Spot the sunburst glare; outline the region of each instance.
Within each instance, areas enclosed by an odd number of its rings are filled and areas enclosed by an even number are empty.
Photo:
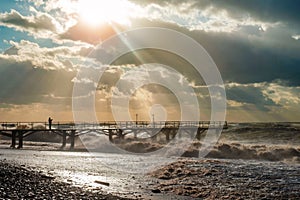
[[[80,19],[87,23],[87,24],[95,26],[105,23],[109,23],[114,22],[124,25],[130,25],[130,17],[132,17],[134,13],[135,8],[134,5],[126,0],[108,0],[110,1],[104,0],[79,0],[78,2],[77,9]]]

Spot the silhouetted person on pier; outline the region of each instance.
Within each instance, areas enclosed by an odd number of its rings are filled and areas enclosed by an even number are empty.
[[[51,127],[53,119],[50,117],[48,119],[49,126],[49,130],[51,130]]]

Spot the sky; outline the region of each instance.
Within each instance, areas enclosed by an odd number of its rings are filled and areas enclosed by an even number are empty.
[[[202,120],[209,120],[211,115],[210,98],[207,85],[186,60],[169,52],[151,49],[136,51],[120,57],[103,72],[100,82],[95,83],[88,79],[78,79],[77,74],[84,63],[90,60],[89,55],[99,45],[117,33],[138,28],[151,27],[168,28],[187,35],[202,45],[212,58],[221,74],[226,91],[227,103],[226,120],[237,122],[300,121],[300,2],[292,0],[257,0],[247,1],[229,0],[225,1],[217,0],[159,0],[108,0],[1,0],[0,5],[0,121],[46,121],[50,115],[56,121],[73,121],[72,104],[74,83],[80,83],[95,86],[95,105],[98,121],[113,120],[111,104],[111,97],[118,81],[124,74],[129,75],[124,84],[129,86],[139,81],[138,74],[126,73],[133,69],[150,67],[160,73],[153,73],[156,78],[175,80],[180,84],[187,80],[199,102]],[[129,107],[132,118],[138,113],[140,120],[151,120],[151,115],[155,114],[156,119],[178,120],[180,116],[179,102],[174,94],[162,86],[150,84],[137,89],[131,97]],[[154,63],[159,63],[176,69],[180,74],[171,72]],[[81,111],[84,116],[84,106]]]

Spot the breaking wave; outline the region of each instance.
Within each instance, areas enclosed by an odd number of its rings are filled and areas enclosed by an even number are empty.
[[[226,130],[224,130],[219,141],[212,149],[206,158],[226,159],[262,160],[269,161],[276,161],[300,163],[300,123],[248,123],[243,124],[233,124]],[[128,152],[135,153],[149,153],[166,147],[166,143],[164,141],[143,140],[135,140],[127,136],[124,140],[115,140],[115,146]],[[116,153],[120,152],[110,146],[111,145],[106,136],[100,136],[95,133],[91,133],[79,138],[83,141],[78,141],[75,148],[86,148],[93,151],[107,153]],[[182,157],[199,157],[199,149],[201,149],[201,141],[195,140],[190,147],[183,153]],[[184,145],[186,142],[183,137],[182,141],[183,147],[177,146],[174,148],[165,148],[165,156],[179,156],[182,151]]]
[[[256,144],[244,144],[235,142],[233,143],[227,141],[223,141],[217,143],[206,157],[208,158],[227,159],[234,159],[257,160],[276,161],[293,162],[300,163],[300,146],[284,145]],[[153,152],[162,148],[165,147],[165,144],[157,142],[147,141],[140,141],[126,140],[121,143],[116,144],[119,148],[129,152],[138,153],[144,153]],[[182,157],[199,157],[199,150],[201,146],[201,142],[195,141],[188,150],[186,150]],[[102,152],[108,152],[109,148],[104,140],[90,140],[90,147],[93,147],[95,151]],[[179,151],[181,151],[181,147],[179,145],[177,148],[167,149],[165,154],[168,156],[177,156]]]
[[[300,148],[295,147],[291,146],[277,145],[249,145],[234,143],[229,144],[227,143],[218,143],[213,149],[206,157],[212,158],[231,159],[247,159],[260,160],[275,161],[279,161],[296,162],[300,163]]]

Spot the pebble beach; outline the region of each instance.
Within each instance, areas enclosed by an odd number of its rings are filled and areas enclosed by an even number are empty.
[[[104,199],[114,200],[121,199],[128,199],[114,196],[110,194],[105,194],[97,192],[88,191],[81,188],[73,186],[69,184],[61,182],[55,180],[55,177],[48,176],[43,174],[39,172],[29,170],[24,166],[14,163],[12,163],[1,160],[0,167],[0,199]]]

